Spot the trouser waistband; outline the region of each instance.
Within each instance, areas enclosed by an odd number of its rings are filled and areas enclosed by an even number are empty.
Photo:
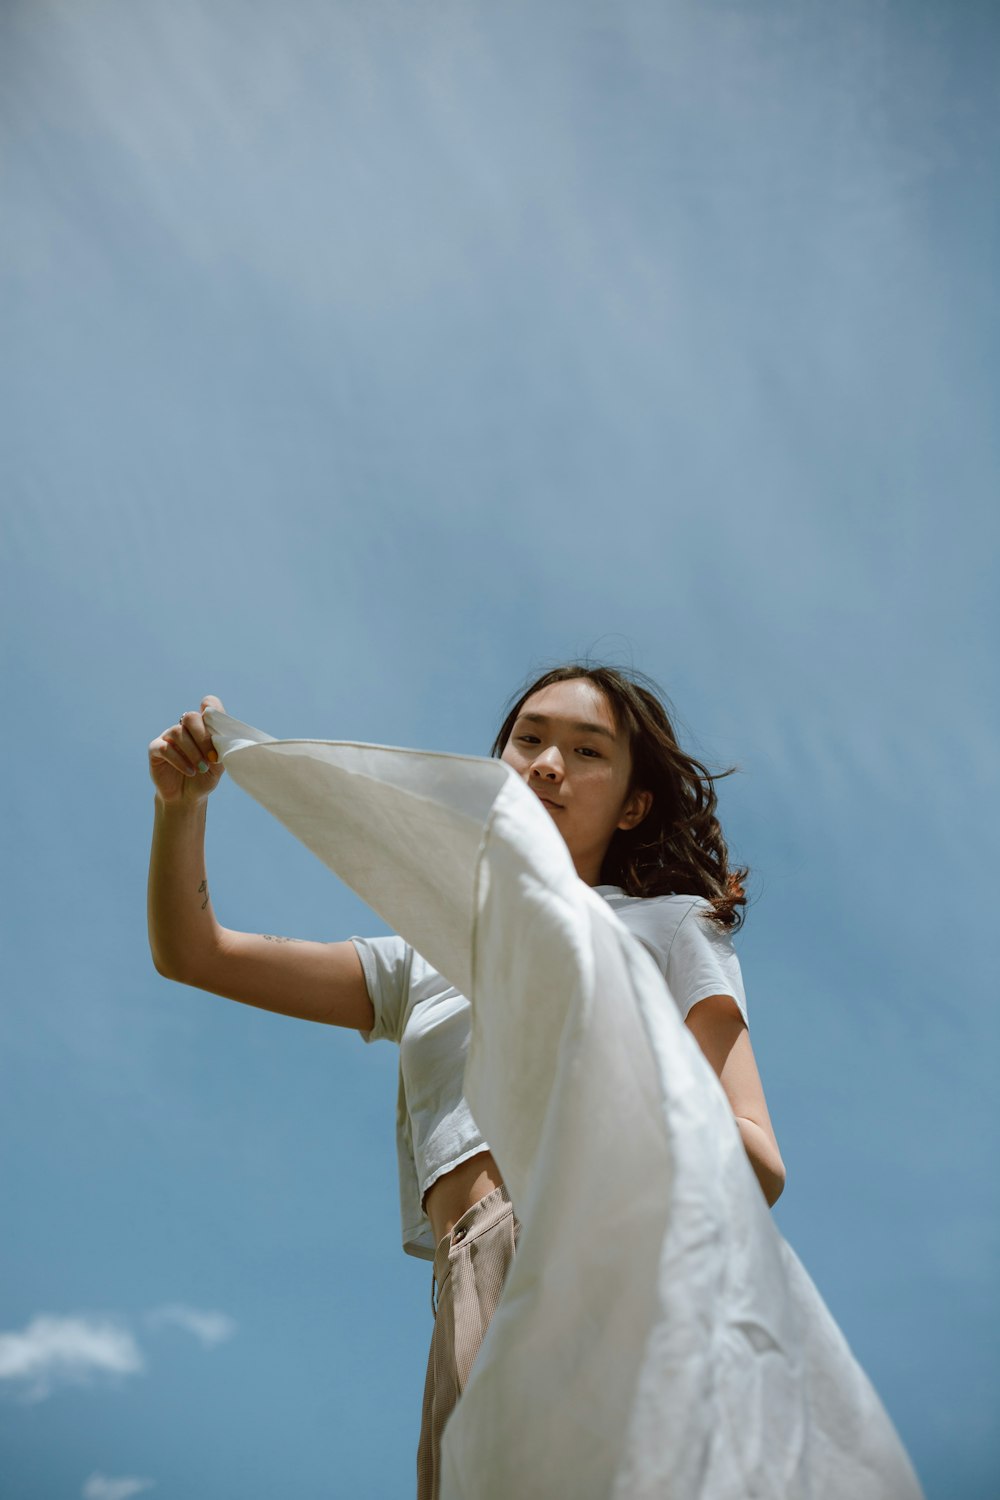
[[[513,1205],[505,1186],[501,1184],[468,1209],[445,1236],[439,1241],[435,1251],[431,1292],[431,1306],[436,1318],[437,1302],[440,1291],[451,1272],[452,1262],[470,1242],[490,1230],[504,1218],[513,1214]]]

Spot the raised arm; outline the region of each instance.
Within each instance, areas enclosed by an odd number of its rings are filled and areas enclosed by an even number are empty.
[[[165,977],[250,1005],[303,1019],[366,1030],[375,1022],[357,951],[351,942],[323,943],[229,930],[217,923],[209,895],[204,846],[207,800],[223,774],[202,716],[207,707],[223,708],[218,698],[205,697],[198,712],[189,712],[149,745],[149,765],[156,792],[148,890],[149,941],[155,968]]]

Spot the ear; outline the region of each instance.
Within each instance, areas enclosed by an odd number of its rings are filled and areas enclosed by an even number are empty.
[[[637,826],[647,815],[652,805],[653,797],[651,793],[643,790],[632,792],[627,799],[622,810],[622,814],[617,825],[618,829],[629,830]]]

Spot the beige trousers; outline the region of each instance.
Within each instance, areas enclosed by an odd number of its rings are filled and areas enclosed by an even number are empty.
[[[417,1500],[437,1500],[440,1480],[440,1445],[445,1423],[458,1401],[501,1294],[508,1269],[513,1258],[520,1229],[507,1190],[501,1185],[470,1208],[436,1247],[432,1296],[435,1317],[424,1391],[421,1431],[417,1459]]]

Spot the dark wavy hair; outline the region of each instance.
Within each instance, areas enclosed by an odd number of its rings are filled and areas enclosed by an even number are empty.
[[[727,846],[716,813],[715,782],[733,773],[734,768],[715,773],[681,749],[657,684],[640,672],[584,663],[569,663],[546,671],[515,697],[493,744],[490,755],[500,757],[527,698],[555,683],[586,678],[604,695],[618,727],[627,730],[632,760],[630,791],[643,790],[652,793],[652,808],[634,829],[615,831],[602,865],[600,883],[619,886],[629,895],[641,897],[670,894],[699,895],[710,901],[713,921],[733,931],[742,924],[748,868],[730,868]]]

